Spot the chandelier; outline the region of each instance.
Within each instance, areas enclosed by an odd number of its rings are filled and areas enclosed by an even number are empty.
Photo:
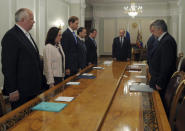
[[[133,2],[130,3],[130,8],[129,6],[125,6],[124,9],[125,13],[126,13],[133,18],[135,18],[135,16],[136,16],[140,13],[142,13],[142,8],[143,10],[142,6],[139,5]]]

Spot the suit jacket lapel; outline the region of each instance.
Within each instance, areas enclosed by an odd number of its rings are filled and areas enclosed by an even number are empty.
[[[90,37],[88,38],[92,41],[92,45],[96,48],[98,47],[94,44],[97,44],[93,42],[95,41],[90,38]]]
[[[30,36],[35,46],[35,48],[38,54],[39,51],[37,46],[31,35]]]
[[[27,46],[28,51],[33,54],[34,53],[35,54],[36,53],[37,54],[38,53],[34,47],[33,46],[29,39],[28,39],[24,33],[23,31],[22,33],[22,29],[21,31],[16,25],[15,27],[18,33],[17,35],[19,35],[19,38],[22,40],[19,40],[23,42],[22,43],[26,48]],[[37,47],[36,45],[35,47]]]
[[[72,32],[67,28],[67,31],[70,33],[71,37],[73,40],[75,44],[76,47],[77,45],[77,44]]]
[[[152,57],[154,53],[158,50],[159,50],[162,44],[162,42],[161,41],[165,38],[168,33],[166,33],[159,42],[158,40],[153,42],[155,43],[153,44],[157,44],[158,45],[153,45],[153,48],[151,54]],[[156,43],[157,42],[159,43]]]
[[[121,48],[120,36],[119,38],[118,36],[117,41],[118,41],[117,44],[118,42],[118,47]]]

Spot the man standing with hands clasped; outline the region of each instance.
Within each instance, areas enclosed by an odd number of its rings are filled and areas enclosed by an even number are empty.
[[[79,69],[78,60],[78,46],[77,37],[74,31],[77,30],[79,22],[79,21],[78,17],[74,16],[71,16],[68,21],[68,25],[69,25],[67,29],[63,32],[62,37],[61,43],[64,51],[65,57],[65,71],[66,77],[72,76],[73,75],[77,73]]]
[[[97,44],[95,40],[97,34],[97,30],[95,29],[91,29],[90,32],[89,36],[86,38],[85,42],[87,49],[87,63],[88,65],[93,64],[97,65]]]
[[[9,96],[9,99],[11,103],[12,109],[14,109],[35,97],[36,96],[40,93],[42,84],[42,74],[40,61],[39,52],[37,46],[31,36],[29,32],[32,28],[34,23],[35,23],[34,18],[32,11],[26,8],[20,8],[15,14],[15,22],[16,22],[15,26],[6,33],[3,38],[1,43],[2,45],[2,70],[4,77],[4,83],[3,94]]]
[[[150,60],[150,62],[149,66],[150,66],[149,70],[151,77],[150,82],[150,86],[155,89],[159,90],[160,95],[162,99],[163,100],[164,100],[164,96],[166,89],[168,83],[172,75],[176,69],[177,50],[177,46],[175,41],[173,37],[168,33],[167,26],[164,20],[157,20],[153,22],[152,25],[154,28],[153,34],[154,34],[158,41],[158,45],[154,51]]]
[[[120,29],[119,36],[119,37],[114,38],[112,48],[112,56],[114,60],[121,61],[126,61],[130,60],[131,56],[131,50],[130,39],[124,36],[125,35],[125,31],[124,29]]]

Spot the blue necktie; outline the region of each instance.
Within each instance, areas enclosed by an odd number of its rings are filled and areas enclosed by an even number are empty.
[[[97,46],[96,43],[96,42],[93,38],[94,45]]]
[[[72,32],[75,39],[77,45],[77,39],[75,33],[76,32]]]

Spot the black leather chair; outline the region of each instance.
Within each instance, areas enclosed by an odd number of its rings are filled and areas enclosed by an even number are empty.
[[[181,114],[185,112],[180,110],[185,110],[183,107],[185,106],[181,103],[184,103],[185,91],[185,80],[183,80],[179,85],[176,91],[171,104],[169,115],[169,120],[172,130],[176,130],[178,128],[180,130],[185,131],[185,130],[179,128],[181,128],[185,126],[183,125],[179,125],[179,122],[180,124],[183,120],[184,121],[185,117],[183,118],[179,118],[184,116],[181,116],[184,114]],[[182,123],[184,124],[185,124],[185,123]]]
[[[183,71],[179,72],[175,72],[171,78],[166,89],[164,101],[164,105],[166,112],[167,116],[169,116],[169,113],[171,108],[171,104],[174,97],[176,91],[179,85],[185,78],[185,72],[181,72]]]
[[[177,131],[185,131],[185,95],[184,98],[178,109],[177,115],[176,116],[176,120],[174,130]]]
[[[177,71],[180,71],[178,69],[180,65],[183,58],[183,53],[179,53],[176,64]]]
[[[180,66],[180,71],[184,71],[185,73],[185,58],[183,58]]]

